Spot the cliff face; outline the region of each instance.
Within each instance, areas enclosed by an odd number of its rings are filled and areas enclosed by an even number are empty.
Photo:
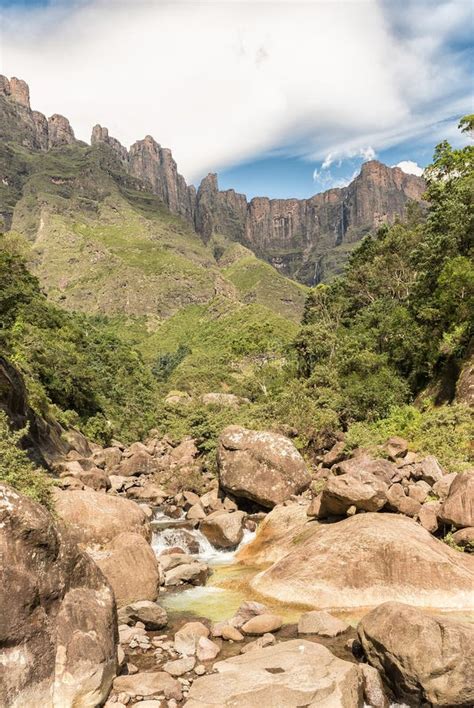
[[[40,112],[31,110],[30,103],[29,87],[25,82],[14,77],[10,80],[0,75],[0,94],[1,108],[0,139],[6,141],[12,140],[32,149],[46,150],[75,142],[74,133],[67,118],[56,113],[48,119]]]
[[[392,223],[399,217],[403,217],[408,201],[421,201],[425,186],[423,179],[403,173],[399,168],[390,168],[376,161],[364,163],[358,177],[344,189],[333,189],[304,200],[255,198],[248,203],[244,195],[235,194],[234,190],[219,192],[215,175],[206,177],[198,191],[196,228],[207,240],[213,232],[222,233],[244,244],[285,274],[309,284],[318,283],[328,272],[328,253],[338,248],[347,250],[366,233],[385,223]]]
[[[109,134],[107,128],[97,125],[92,129],[91,146],[104,144],[113,150],[128,173],[138,179],[164,203],[172,213],[185,218],[207,243],[215,232],[249,247],[255,254],[280,270],[283,274],[312,285],[340,269],[353,245],[365,234],[384,223],[391,223],[403,216],[409,200],[421,201],[425,186],[423,179],[403,173],[399,168],[390,168],[374,160],[362,166],[361,173],[346,188],[330,190],[307,199],[273,199],[258,197],[251,200],[233,190],[219,191],[217,175],[210,174],[202,180],[197,192],[179,173],[170,149],[161,147],[150,135],[136,142],[128,150]],[[39,112],[31,110],[28,85],[20,79],[0,77],[0,140],[13,140],[36,150],[47,150],[75,142],[74,133],[66,118],[56,114],[48,119]]]

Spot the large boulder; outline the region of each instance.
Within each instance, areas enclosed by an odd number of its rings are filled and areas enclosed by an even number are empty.
[[[464,473],[459,473],[450,486],[448,495],[439,512],[439,519],[444,523],[453,525],[457,528],[474,527],[474,472],[466,472]]]
[[[294,539],[314,529],[314,521],[310,524],[306,511],[306,507],[295,503],[287,505],[279,505],[273,508],[271,512],[267,514],[257,529],[255,538],[238,552],[237,560],[242,563],[253,565],[273,563],[281,559],[294,548]]]
[[[343,461],[337,464],[332,468],[335,473],[340,475],[351,474],[358,474],[363,472],[372,474],[386,484],[390,484],[399,477],[399,470],[395,464],[383,458],[373,458],[366,453],[363,453],[351,458]]]
[[[304,640],[291,640],[277,645],[254,650],[214,664],[213,669],[218,672],[195,680],[189,692],[186,708],[220,708],[224,706],[244,706],[248,708],[260,708],[264,706],[303,706],[323,708],[357,708],[363,704],[362,677],[357,665],[337,658],[324,646]]]
[[[242,541],[243,535],[243,525],[246,514],[240,511],[236,511],[231,513],[225,512],[216,512],[211,515],[202,521],[200,525],[200,530],[215,548],[232,548],[238,545]]]
[[[345,474],[329,478],[321,496],[318,518],[322,518],[332,515],[344,515],[351,506],[355,506],[357,510],[370,511],[374,512],[382,509],[387,500],[388,485],[376,475],[361,469],[350,474]]]
[[[434,537],[413,520],[407,517],[385,513],[365,513],[331,524],[319,524],[294,538],[292,550],[266,570],[256,575],[250,584],[262,595],[290,603],[294,601],[318,608],[371,607],[390,600],[402,600],[418,606],[460,608],[474,607],[474,559],[452,549]]]
[[[76,541],[82,544],[106,544],[122,532],[131,532],[136,533],[149,540],[151,536],[151,528],[145,513],[135,502],[123,498],[94,491],[90,489],[84,490],[64,491],[57,489],[54,496],[56,514],[65,522]]]
[[[474,702],[474,627],[471,623],[457,621],[441,616],[429,615],[416,608],[396,602],[382,604],[364,617],[358,627],[359,639],[369,663],[379,670],[397,698],[406,703],[417,706],[427,703],[439,706],[472,706]]]
[[[155,555],[149,543],[141,536],[135,533],[124,532],[116,537],[101,551],[88,551],[109,581],[114,591],[116,602],[119,607],[142,600],[155,601],[158,595],[161,578],[160,567]]]
[[[91,708],[105,701],[116,671],[117,633],[115,605],[112,590],[100,570],[89,557],[80,551],[63,526],[58,524],[46,509],[2,484],[0,488],[0,552],[2,580],[0,588],[0,667],[1,705],[11,708],[49,708],[74,705],[78,708]]]
[[[217,456],[220,486],[234,496],[252,500],[265,507],[270,508],[305,490],[310,484],[311,478],[303,459],[291,441],[284,436],[268,432],[255,431],[235,426],[228,426],[220,436]]]

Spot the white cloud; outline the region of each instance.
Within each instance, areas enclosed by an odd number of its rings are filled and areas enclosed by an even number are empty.
[[[459,8],[448,28],[444,19],[456,1],[440,3],[445,10],[430,14],[431,35],[420,28],[426,19],[413,2],[409,7],[415,30],[389,0],[367,0],[360,2],[226,1],[205,2],[126,0],[82,0],[73,5],[59,0],[50,7],[32,12],[12,10],[1,15],[3,31],[0,55],[2,73],[19,76],[30,83],[33,107],[46,113],[60,112],[69,117],[78,137],[88,141],[93,123],[100,122],[127,146],[148,133],[172,149],[181,171],[191,181],[204,173],[265,153],[276,152],[323,160],[326,170],[336,160],[356,156],[370,160],[381,147],[399,139],[401,135],[424,130],[437,111],[442,119],[451,113],[456,85],[469,86],[454,60],[440,54],[444,38],[463,22]]]
[[[414,175],[418,176],[422,176],[424,169],[415,162],[411,160],[403,160],[392,167],[398,167],[405,173]]]

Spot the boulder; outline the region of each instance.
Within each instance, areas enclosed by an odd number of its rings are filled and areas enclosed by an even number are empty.
[[[444,472],[439,463],[436,457],[431,455],[426,457],[420,462],[412,466],[410,473],[411,478],[417,480],[422,480],[426,482],[431,486],[440,481],[444,477]]]
[[[174,644],[176,651],[183,655],[192,656],[196,654],[198,644],[200,637],[208,638],[210,633],[209,629],[202,622],[189,622],[183,625],[179,631],[175,633]]]
[[[59,524],[45,508],[1,483],[0,488],[0,553],[2,572],[0,591],[0,666],[1,704],[13,708],[49,708],[75,705],[87,708],[102,704],[106,699],[116,671],[117,659],[117,632],[115,603],[112,591],[103,574],[87,555],[80,551],[63,526]]]
[[[197,647],[196,651],[198,660],[202,662],[210,661],[216,658],[220,651],[220,646],[216,643],[209,639],[201,635],[198,640]]]
[[[144,624],[145,629],[153,631],[161,629],[167,625],[168,619],[166,610],[154,602],[145,600],[132,603],[121,608],[118,613],[118,621],[122,624],[130,624],[140,622]]]
[[[343,461],[346,457],[345,452],[345,441],[339,441],[322,457],[322,464],[324,468],[329,468],[338,463]]]
[[[312,481],[304,461],[292,442],[284,436],[268,432],[255,431],[235,426],[228,426],[220,436],[217,455],[220,486],[235,497],[249,499],[265,507],[270,508],[305,490]]]
[[[292,550],[266,570],[256,575],[250,585],[262,595],[287,603],[297,602],[317,608],[371,607],[390,600],[404,600],[418,606],[454,608],[467,608],[473,606],[474,560],[466,554],[459,553],[434,537],[413,520],[404,516],[385,513],[367,513],[354,516],[333,524],[318,524],[290,541]]]
[[[144,449],[133,453],[132,455],[122,460],[117,468],[117,474],[124,477],[137,476],[144,474],[151,474],[157,470],[157,466],[153,457]]]
[[[145,513],[135,502],[116,496],[100,493],[89,489],[85,490],[62,491],[58,489],[54,493],[55,510],[57,514],[68,526],[69,530],[77,542],[84,544],[106,544],[122,532],[132,532],[140,535],[147,539],[151,539],[151,529]]]
[[[416,608],[397,602],[383,603],[364,617],[358,625],[358,636],[369,663],[378,669],[398,700],[417,705],[427,703],[439,706],[470,706],[474,704],[474,628],[472,624],[425,613]]]
[[[204,585],[209,573],[209,567],[204,563],[194,562],[187,564],[181,564],[165,573],[165,581],[164,583],[166,587],[178,585],[182,583],[189,583],[193,585]]]
[[[202,503],[196,503],[187,510],[186,514],[186,518],[190,520],[202,520],[206,518],[206,514],[201,504]]]
[[[352,505],[358,510],[369,511],[378,511],[382,509],[387,500],[388,485],[378,477],[369,472],[358,470],[351,473],[333,477],[329,479],[321,494],[318,518],[324,518],[331,515],[344,515]]]
[[[143,537],[135,533],[124,532],[116,537],[101,551],[90,550],[89,552],[108,580],[113,588],[116,600],[119,607],[142,600],[153,601],[157,598],[161,579],[159,564],[151,547]]]
[[[361,676],[357,666],[336,657],[322,645],[303,640],[291,640],[276,645],[254,650],[214,664],[213,668],[216,673],[201,677],[194,681],[189,693],[186,708],[220,708],[224,706],[244,706],[248,708],[261,708],[265,706],[314,706],[320,708],[355,708],[362,705],[363,694]]]
[[[384,447],[388,455],[391,460],[396,461],[405,457],[408,451],[408,444],[406,440],[398,436],[392,436],[386,443]]]
[[[127,490],[127,497],[137,501],[146,501],[156,506],[161,505],[167,497],[167,494],[157,485],[152,483],[148,483],[143,486],[134,486]]]
[[[398,479],[399,471],[396,465],[385,459],[379,458],[375,459],[364,453],[362,453],[335,465],[332,469],[335,473],[340,475],[347,474],[352,474],[362,472],[370,473],[386,484],[391,484],[394,479]]]
[[[439,513],[439,519],[442,523],[451,524],[457,528],[474,527],[474,472],[464,472],[458,474],[450,486],[448,495],[441,507]]]
[[[240,629],[247,635],[261,635],[275,631],[281,628],[283,622],[280,616],[268,613],[260,614],[253,617],[243,624]]]
[[[418,514],[418,519],[420,523],[425,529],[431,533],[435,533],[438,528],[438,515],[440,506],[440,502],[428,502],[423,504]]]
[[[359,669],[362,675],[364,700],[364,704],[373,708],[389,708],[390,703],[387,697],[380,672],[369,664],[361,663]]]
[[[412,518],[418,515],[421,509],[421,503],[411,497],[407,496],[403,487],[400,483],[395,483],[387,490],[387,505],[390,510],[412,517]]]
[[[345,632],[350,628],[349,624],[335,617],[329,613],[324,611],[312,611],[302,614],[298,623],[298,634],[315,634],[320,636],[333,638]]]
[[[468,552],[474,552],[474,527],[468,527],[459,530],[452,534],[452,539],[456,545],[464,549]]]
[[[243,537],[244,521],[246,514],[240,511],[231,512],[216,512],[200,522],[200,530],[213,546],[221,549],[234,548],[241,542]]]
[[[255,601],[246,601],[240,605],[235,615],[231,618],[230,623],[237,628],[241,627],[251,619],[259,615],[268,614],[268,609],[266,605]]]
[[[157,695],[164,695],[166,699],[182,700],[182,692],[179,682],[164,671],[156,672],[140,672],[133,675],[126,675],[117,677],[114,681],[113,686],[114,690],[118,693],[124,692],[133,698],[137,696],[147,697]]]
[[[457,476],[457,473],[453,472],[445,475],[438,481],[433,485],[433,492],[437,495],[439,499],[444,500],[448,496],[451,484]]]
[[[293,540],[299,535],[310,531],[314,528],[314,522],[310,522],[306,513],[306,507],[298,504],[289,504],[288,506],[278,505],[266,516],[258,527],[255,538],[238,552],[236,558],[240,562],[251,565],[256,565],[276,562],[294,548]]]
[[[183,658],[169,661],[163,665],[163,670],[173,676],[179,677],[186,673],[191,672],[197,662],[194,656],[183,656]]]

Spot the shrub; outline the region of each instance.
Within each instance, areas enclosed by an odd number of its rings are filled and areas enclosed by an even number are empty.
[[[52,506],[51,488],[53,483],[45,471],[35,467],[19,444],[27,432],[27,428],[14,432],[10,429],[6,414],[0,410],[0,480],[11,486],[19,492],[28,496],[49,508]]]

